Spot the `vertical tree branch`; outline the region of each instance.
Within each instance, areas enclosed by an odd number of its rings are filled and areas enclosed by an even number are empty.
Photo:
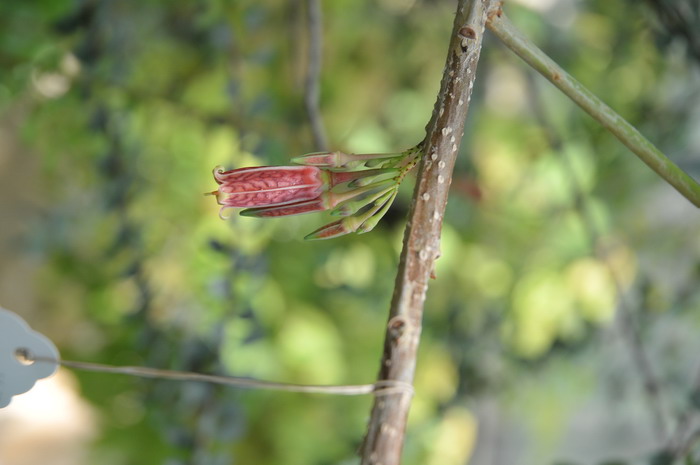
[[[308,52],[307,68],[304,85],[304,100],[307,113],[309,118],[315,149],[319,151],[328,151],[328,145],[325,130],[319,107],[319,81],[321,68],[323,41],[322,20],[322,13],[320,0],[306,0],[308,38],[307,36]]]
[[[423,152],[404,237],[403,246],[386,330],[384,348],[378,379],[412,383],[414,375],[425,298],[429,279],[439,252],[440,233],[453,169],[463,134],[464,123],[468,108],[480,53],[487,12],[491,0],[459,0],[440,89],[431,119],[426,128],[426,137],[423,143]],[[375,399],[367,432],[361,451],[362,465],[399,465],[411,395],[403,394]]]

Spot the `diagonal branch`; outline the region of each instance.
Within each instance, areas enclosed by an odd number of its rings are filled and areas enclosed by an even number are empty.
[[[527,63],[551,82],[617,138],[654,171],[697,207],[700,207],[700,185],[691,177],[669,159],[634,127],[559,66],[515,27],[499,9],[498,14],[490,15],[487,26],[505,45],[518,55]]]
[[[404,237],[403,246],[386,331],[384,349],[378,379],[412,383],[414,375],[425,298],[429,279],[439,252],[440,233],[453,169],[460,145],[480,53],[489,0],[459,0],[441,86],[431,119],[426,128],[426,138],[423,143],[423,154]],[[375,399],[367,432],[361,451],[363,465],[399,465],[411,396],[404,394]]]

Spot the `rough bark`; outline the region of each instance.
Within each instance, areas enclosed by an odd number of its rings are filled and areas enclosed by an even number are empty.
[[[440,253],[440,233],[455,161],[458,154],[476,73],[481,47],[489,0],[459,0],[439,94],[426,133],[416,186],[405,232],[403,246],[386,331],[384,348],[378,379],[382,381],[388,380],[413,383],[424,303],[429,280],[433,272],[434,263]],[[409,392],[375,398],[367,433],[361,451],[362,465],[399,465],[411,396]]]

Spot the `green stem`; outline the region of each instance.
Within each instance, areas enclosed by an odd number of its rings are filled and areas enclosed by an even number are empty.
[[[330,208],[334,208],[336,206],[347,202],[352,199],[356,198],[380,188],[387,188],[381,191],[385,192],[396,185],[396,180],[390,179],[376,182],[362,187],[339,193],[333,192],[328,192],[327,195],[330,201]]]
[[[487,26],[505,45],[518,55],[527,63],[550,81],[566,95],[615,136],[654,171],[697,207],[700,207],[700,185],[691,177],[662,153],[633,126],[565,71],[516,28],[506,17],[499,8],[488,15]]]
[[[385,193],[376,203],[371,210],[371,214],[369,216],[358,228],[358,234],[363,234],[372,231],[378,223],[388,211],[392,204],[398,192],[397,187],[393,191]]]
[[[396,190],[396,184],[392,184],[381,190],[367,197],[356,200],[351,200],[343,201],[340,205],[330,212],[331,216],[348,216],[354,214],[364,207],[374,202],[391,190]]]

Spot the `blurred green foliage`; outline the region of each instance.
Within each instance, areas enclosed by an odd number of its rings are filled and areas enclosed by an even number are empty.
[[[211,168],[287,163],[289,158],[314,150],[303,103],[306,34],[304,2],[198,1],[11,0],[0,3],[0,112],[23,150],[6,156],[39,160],[30,178],[36,209],[28,218],[29,232],[21,237],[22,251],[38,260],[35,282],[38,326],[59,344],[64,358],[238,375],[305,384],[371,382],[376,374],[412,180],[408,179],[390,214],[372,234],[305,244],[299,238],[328,220],[320,215],[268,220],[235,217],[222,222],[212,199],[200,194],[214,189]],[[405,456],[405,464],[501,463],[537,464],[566,459],[598,464],[615,457],[646,464],[665,444],[656,436],[637,372],[614,325],[621,293],[635,315],[662,386],[672,425],[675,413],[691,409],[686,401],[698,352],[700,249],[697,212],[611,137],[494,40],[487,38],[444,226],[442,252],[430,289]],[[82,394],[99,414],[99,430],[87,463],[118,464],[353,464],[370,409],[370,398],[319,397],[77,373]],[[324,60],[321,87],[322,112],[333,148],[359,152],[398,151],[420,142],[439,86],[454,2],[398,0],[324,1]],[[685,54],[682,41],[669,42],[662,52],[656,44],[654,12],[638,2],[529,2],[535,9],[509,4],[506,11],[545,51],[634,124],[692,174],[699,178],[698,64]]]

